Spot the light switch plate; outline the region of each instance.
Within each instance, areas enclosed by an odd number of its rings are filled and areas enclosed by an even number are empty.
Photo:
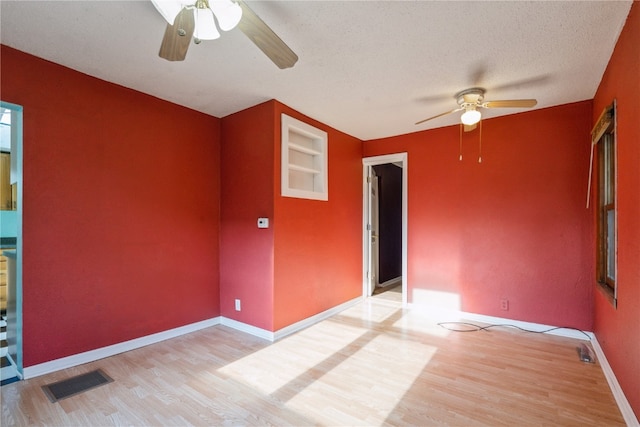
[[[258,228],[269,228],[269,219],[267,218],[258,218],[257,223]]]

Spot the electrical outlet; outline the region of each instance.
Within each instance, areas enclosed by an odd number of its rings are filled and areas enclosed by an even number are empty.
[[[235,310],[237,311],[241,311],[241,300],[239,299],[235,299]]]
[[[500,299],[500,309],[504,311],[508,311],[509,309],[509,300],[505,298],[501,298],[503,299]]]

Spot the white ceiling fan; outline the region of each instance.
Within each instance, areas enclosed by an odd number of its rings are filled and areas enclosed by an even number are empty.
[[[537,104],[537,100],[533,99],[500,100],[494,101],[484,101],[485,89],[476,87],[463,90],[454,95],[458,105],[458,108],[437,115],[414,123],[418,125],[427,121],[460,111],[464,111],[460,118],[466,132],[473,130],[481,119],[481,108],[529,108],[533,107]]]
[[[241,0],[232,1],[228,0],[151,0],[158,11],[168,22],[158,56],[170,61],[184,61],[191,39],[197,44],[204,40],[212,40],[220,37],[218,30],[229,31],[237,26],[255,45],[281,69],[293,67],[298,59],[297,55],[282,41],[272,29]]]

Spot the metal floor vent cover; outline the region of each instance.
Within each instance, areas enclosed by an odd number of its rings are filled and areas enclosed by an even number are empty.
[[[111,382],[114,380],[100,370],[93,371],[50,384],[42,386],[44,392],[52,403],[54,403],[58,401]]]
[[[580,345],[577,349],[579,356],[579,357],[582,362],[591,363],[595,363],[595,357],[592,352],[590,348],[585,344],[580,344]]]

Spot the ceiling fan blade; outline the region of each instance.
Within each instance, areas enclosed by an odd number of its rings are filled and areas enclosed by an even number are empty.
[[[242,1],[238,0],[238,4],[242,7],[242,17],[238,25],[241,31],[268,57],[281,69],[292,68],[299,58],[275,33],[271,28]]]
[[[488,101],[483,103],[482,106],[484,108],[528,108],[533,107],[537,104],[537,100],[533,99],[520,99],[518,100],[508,100]]]
[[[184,7],[176,17],[173,25],[167,24],[165,32],[159,52],[160,57],[170,61],[184,61],[188,48],[193,35],[195,26],[193,10],[185,8]]]
[[[415,125],[418,125],[427,121],[435,119],[452,113],[462,110],[462,108],[458,108],[453,110],[445,112],[429,118],[416,122]]]

